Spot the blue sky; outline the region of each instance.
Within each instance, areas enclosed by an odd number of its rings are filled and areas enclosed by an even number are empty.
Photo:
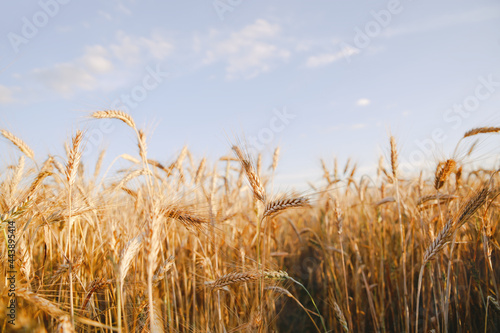
[[[321,173],[320,157],[331,163],[335,155],[342,164],[351,156],[366,172],[376,164],[381,153],[387,155],[389,131],[397,137],[403,165],[417,165],[425,159],[428,166],[451,153],[459,137],[471,127],[500,125],[500,4],[495,1],[358,1],[354,2],[277,0],[269,1],[226,0],[146,1],[115,0],[111,1],[42,0],[38,1],[4,2],[0,5],[0,126],[23,138],[41,159],[48,154],[63,155],[63,145],[78,128],[86,129],[88,138],[86,160],[93,161],[100,147],[108,148],[107,161],[122,153],[136,154],[134,136],[123,124],[114,123],[111,130],[102,131],[98,122],[87,117],[92,110],[125,109],[149,133],[149,157],[165,162],[172,160],[185,144],[197,158],[207,156],[213,160],[229,152],[229,143],[237,134],[253,141],[252,147],[269,157],[277,145],[281,146],[281,160],[278,172],[278,183],[294,185],[316,180]],[[18,155],[1,139],[0,151],[10,161]]]

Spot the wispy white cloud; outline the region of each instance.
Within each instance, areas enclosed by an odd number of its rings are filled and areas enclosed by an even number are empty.
[[[59,63],[49,67],[43,68],[37,68],[32,71],[32,76],[50,89],[64,95],[70,95],[75,89],[90,90],[97,86],[97,80],[96,75],[110,72],[113,68],[113,64],[109,59],[109,52],[102,46],[97,45],[95,46],[87,47],[84,55],[72,61]]]
[[[356,102],[357,107],[358,106],[367,106],[371,104],[371,100],[370,100],[366,98],[362,98],[360,99]]]
[[[309,56],[306,62],[306,67],[313,68],[325,66],[349,56],[357,54],[360,52],[358,49],[349,47],[347,47],[340,51],[328,53],[322,53],[317,55]]]
[[[128,35],[122,31],[117,32],[117,42],[110,45],[109,48],[115,57],[130,65],[136,64],[144,60],[149,54],[156,60],[161,60],[168,56],[174,49],[174,44],[158,34],[154,34],[149,38],[143,37],[139,37]]]
[[[249,79],[269,71],[274,66],[285,61],[290,57],[291,53],[287,48],[278,45],[281,28],[278,24],[272,24],[262,19],[258,19],[256,22],[245,27],[239,31],[231,33],[228,37],[221,39],[219,35],[216,31],[212,31],[209,38],[209,42],[204,54],[203,63],[207,65],[219,62],[225,63],[226,79],[234,79],[238,78]]]
[[[129,36],[122,32],[118,32],[117,37],[117,42],[107,46],[99,45],[87,46],[83,55],[72,60],[64,62],[57,63],[51,66],[32,70],[29,76],[35,79],[51,90],[63,95],[68,96],[79,90],[84,90],[88,91],[100,89],[110,90],[109,80],[99,80],[105,75],[116,71],[116,67],[126,67],[130,72],[131,66],[143,64],[151,58],[158,61],[162,60],[170,54],[174,48],[173,44],[158,34],[154,34],[149,38],[143,37]]]

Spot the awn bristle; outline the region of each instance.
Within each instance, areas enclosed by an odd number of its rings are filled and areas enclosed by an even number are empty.
[[[12,143],[22,152],[28,157],[33,160],[34,160],[34,153],[32,149],[22,140],[6,130],[0,130],[0,133],[7,139]]]
[[[122,121],[132,128],[136,130],[136,126],[134,121],[132,117],[128,114],[122,111],[114,110],[109,110],[105,111],[99,111],[95,112],[90,116],[93,118],[99,119],[108,118],[113,119],[117,119]]]

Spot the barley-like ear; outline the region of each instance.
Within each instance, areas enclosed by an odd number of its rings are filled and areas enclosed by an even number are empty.
[[[153,283],[155,284],[159,283],[172,268],[174,264],[174,256],[170,256],[170,257],[166,259],[164,263],[162,264],[153,277]]]
[[[322,166],[324,177],[328,184],[332,184],[332,179],[331,181],[330,173],[323,159],[320,160]]]
[[[275,150],[273,156],[272,166],[271,167],[273,171],[275,171],[277,167],[278,162],[279,158],[280,148],[279,145]]]
[[[435,258],[436,256],[452,238],[453,234],[457,230],[472,217],[477,210],[485,203],[490,191],[487,185],[464,204],[462,206],[457,214],[449,220],[425,252],[422,265],[424,265]]]
[[[133,259],[136,257],[141,247],[142,241],[142,236],[138,236],[129,241],[128,243],[121,253],[120,259],[119,270],[118,268],[119,273],[120,285],[122,286]]]
[[[142,160],[146,162],[147,160],[146,155],[147,157],[147,150],[146,137],[145,132],[141,129],[140,131],[139,129],[137,133],[138,137],[138,141],[139,155],[140,155]]]
[[[24,214],[27,210],[31,202],[31,197],[27,196],[24,200],[17,205],[10,209],[7,213],[3,214],[0,214],[0,221],[4,222],[9,220],[13,220],[19,217]]]
[[[76,333],[72,323],[71,324],[71,319],[69,315],[63,315],[58,318],[59,323],[58,324],[56,330],[57,333]]]
[[[103,289],[111,282],[103,278],[95,278],[90,284],[87,288],[87,293],[83,303],[82,302],[81,310],[85,309],[93,294],[99,290]]]
[[[151,175],[151,171],[144,169],[137,169],[139,170],[135,170],[126,175],[115,187],[114,185],[114,189],[119,189],[125,186],[129,181],[142,175]]]
[[[427,195],[422,197],[417,201],[416,205],[419,206],[429,201],[433,201],[434,200],[440,203],[443,202],[448,202],[458,198],[459,197],[454,195],[440,194],[436,194],[432,195]]]
[[[22,152],[28,157],[33,160],[34,160],[34,153],[32,149],[22,140],[6,130],[0,130],[0,133],[7,139],[12,143]]]
[[[206,158],[203,158],[200,162],[200,163],[196,171],[194,181],[195,184],[198,184],[200,181],[204,171],[205,170]]]
[[[93,118],[100,119],[106,118],[117,119],[122,121],[132,128],[136,130],[136,126],[134,121],[132,117],[128,114],[122,111],[114,110],[108,110],[106,111],[99,111],[92,113],[91,117]]]
[[[349,332],[349,330],[347,322],[345,317],[341,309],[337,303],[337,302],[334,301],[334,308],[336,316],[343,329],[345,332]]]
[[[32,197],[36,192],[42,183],[44,179],[52,174],[51,172],[47,171],[41,171],[32,183],[27,193],[26,197]]]
[[[14,170],[9,186],[9,189],[11,196],[14,195],[18,185],[22,178],[23,172],[24,172],[25,162],[25,156],[21,155],[19,159],[18,163]]]
[[[276,200],[270,202],[266,205],[264,213],[262,218],[268,217],[272,217],[285,210],[291,208],[297,208],[304,207],[309,205],[309,199],[305,197],[299,197],[295,198],[280,198]]]
[[[221,276],[214,281],[206,282],[205,284],[208,288],[213,289],[219,289],[223,287],[237,283],[246,282],[250,282],[258,280],[261,276],[261,273],[257,271],[250,271],[246,272],[235,272],[231,273]]]
[[[208,224],[208,219],[204,217],[200,216],[193,212],[192,212],[185,208],[170,207],[163,209],[162,213],[165,217],[174,219],[180,222],[188,229],[192,228],[198,230],[202,228],[203,226]]]
[[[476,135],[480,134],[491,133],[496,133],[500,132],[500,127],[482,127],[478,128],[475,128],[468,131],[464,134],[463,138],[465,138]]]
[[[239,160],[244,170],[255,197],[263,203],[265,204],[266,200],[266,194],[264,186],[262,182],[250,160],[248,156],[246,156],[238,146],[233,146],[232,148]]]
[[[65,174],[69,185],[74,184],[77,172],[81,157],[81,152],[79,148],[83,137],[83,133],[81,131],[77,131],[75,136],[72,141],[72,145],[70,149],[68,154],[68,158],[65,170]]]
[[[436,190],[437,190],[441,189],[450,175],[450,174],[454,172],[456,168],[456,162],[452,159],[448,159],[447,161],[439,163],[436,169],[434,186]]]

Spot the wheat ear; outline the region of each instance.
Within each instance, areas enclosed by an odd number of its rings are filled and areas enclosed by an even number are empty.
[[[122,111],[114,110],[107,110],[105,111],[98,111],[91,114],[92,119],[93,118],[100,119],[106,118],[113,119],[117,119],[122,121],[129,126],[134,129],[136,129],[136,126],[134,121],[132,117],[128,114]]]
[[[0,130],[0,133],[7,139],[12,143],[22,152],[28,157],[34,160],[34,153],[32,149],[22,140],[6,130]]]
[[[482,127],[478,128],[475,128],[468,131],[464,134],[463,138],[465,138],[476,135],[480,134],[491,133],[496,133],[500,132],[500,127]]]
[[[451,159],[448,159],[447,161],[439,163],[436,169],[435,176],[434,186],[436,190],[440,190],[452,172],[454,172],[456,168],[456,164],[455,160]]]

